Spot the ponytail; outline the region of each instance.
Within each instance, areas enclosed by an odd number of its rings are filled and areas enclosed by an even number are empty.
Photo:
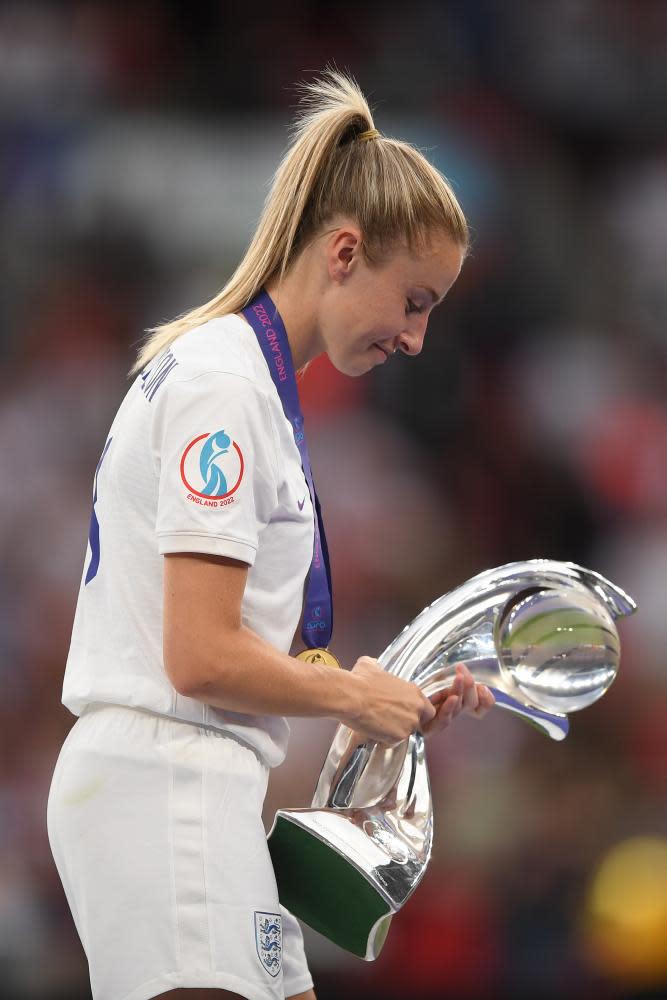
[[[353,78],[329,69],[317,80],[299,86],[302,94],[290,144],[276,172],[255,233],[243,259],[223,289],[213,299],[160,326],[151,328],[127,377],[133,377],[180,335],[220,315],[237,312],[244,308],[267,282],[282,277],[309,240],[336,214],[356,218],[364,236],[363,251],[372,264],[398,240],[405,239],[412,250],[420,246],[432,231],[441,230],[466,252],[469,243],[466,219],[446,179],[412,145],[384,137],[376,130],[369,105]]]

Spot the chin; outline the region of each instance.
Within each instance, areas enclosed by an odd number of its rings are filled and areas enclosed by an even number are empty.
[[[349,377],[358,377],[367,373],[375,366],[365,358],[349,359],[335,359],[330,357],[330,360],[335,369],[342,374]]]
[[[350,377],[357,377],[366,374],[376,366],[372,358],[370,358],[368,353],[355,354],[346,356],[337,356],[333,352],[328,354],[329,359],[334,368],[343,375]]]

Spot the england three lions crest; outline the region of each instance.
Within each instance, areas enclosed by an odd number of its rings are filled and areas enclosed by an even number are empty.
[[[281,915],[276,913],[254,911],[256,948],[258,956],[263,967],[272,977],[276,977],[282,969],[282,938]]]

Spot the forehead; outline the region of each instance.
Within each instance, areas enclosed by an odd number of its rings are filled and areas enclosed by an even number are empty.
[[[464,253],[460,247],[447,237],[441,236],[432,238],[429,243],[413,251],[405,246],[398,247],[392,255],[388,264],[394,279],[417,284],[426,284],[437,293],[438,299],[446,292],[458,275],[462,265]]]

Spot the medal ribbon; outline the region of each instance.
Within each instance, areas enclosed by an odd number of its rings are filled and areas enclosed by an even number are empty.
[[[315,491],[291,351],[285,327],[276,307],[266,291],[262,290],[241,312],[254,331],[280,398],[285,416],[291,424],[315,514],[313,555],[306,593],[302,630],[302,638],[307,648],[327,647],[333,630],[333,610],[331,576],[328,550],[319,500]]]

